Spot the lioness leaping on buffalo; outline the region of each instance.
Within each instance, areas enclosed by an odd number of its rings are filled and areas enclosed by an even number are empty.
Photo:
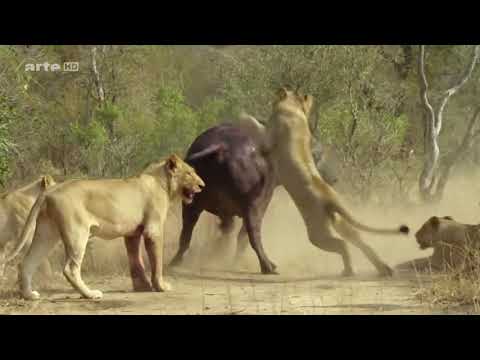
[[[311,149],[312,138],[309,127],[308,120],[313,104],[313,98],[309,96],[304,96],[282,88],[278,93],[278,97],[273,105],[273,114],[265,127],[250,116],[242,116],[238,123],[263,142],[264,150],[269,154],[275,165],[277,173],[277,182],[285,187],[301,214],[306,225],[310,241],[316,246],[328,252],[335,252],[342,256],[344,267],[343,275],[348,276],[353,275],[353,271],[350,254],[344,240],[337,236],[333,231],[334,229],[362,251],[382,275],[392,276],[393,272],[391,268],[380,259],[371,247],[364,243],[359,234],[354,228],[372,233],[383,234],[408,234],[409,228],[404,225],[396,229],[376,229],[362,224],[354,219],[340,203],[337,194],[333,188],[327,184],[319,173],[315,165]]]
[[[0,253],[2,258],[10,241],[18,240],[20,236],[30,211],[39,195],[47,189],[56,184],[53,178],[49,175],[44,175],[31,183],[18,189],[0,195]],[[43,264],[46,275],[50,272],[50,266],[47,259]],[[3,275],[4,266],[0,267],[0,276]],[[29,244],[24,245],[27,249]]]
[[[428,257],[417,259],[401,264],[396,267],[400,270],[407,270],[439,272],[449,271],[460,272],[469,272],[478,268],[480,264],[480,225],[472,225],[459,223],[452,218],[448,216],[441,218],[434,216],[424,223],[415,235],[418,244],[421,250],[433,249],[433,254]]]
[[[176,155],[172,155],[167,160],[149,165],[140,175],[124,179],[74,180],[66,182],[48,190],[38,198],[30,213],[17,250],[33,236],[32,244],[21,266],[20,273],[20,288],[23,296],[28,299],[39,299],[39,293],[32,290],[31,279],[40,261],[45,258],[56,243],[62,239],[66,253],[66,262],[63,273],[72,286],[85,298],[98,299],[103,296],[99,290],[91,290],[83,281],[81,275],[81,266],[88,240],[92,235],[105,240],[138,235],[144,237],[152,271],[152,285],[155,291],[167,291],[171,287],[163,278],[162,273],[164,224],[171,201],[179,197],[186,203],[190,203],[196,193],[200,192],[204,183],[194,170]],[[16,255],[16,250],[9,259]]]

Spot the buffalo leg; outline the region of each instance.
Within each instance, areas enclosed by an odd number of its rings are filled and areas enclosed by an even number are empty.
[[[258,257],[260,264],[262,274],[277,274],[274,268],[273,264],[268,258],[263,248],[261,237],[261,232],[262,218],[255,209],[250,209],[244,218],[244,225],[248,235],[251,245]]]
[[[216,236],[214,243],[213,249],[212,256],[216,257],[223,256],[228,249],[229,241],[235,229],[235,224],[234,217],[228,216],[223,216],[219,218],[221,221],[219,227],[220,232],[220,236]]]
[[[128,257],[132,282],[134,291],[140,292],[147,291],[151,291],[152,289],[148,279],[146,275],[143,261],[140,250],[140,246],[142,237],[139,235],[134,235],[136,236],[126,237],[124,239]]]
[[[184,205],[182,211],[182,223],[183,221],[181,236],[180,234],[179,248],[176,254],[168,266],[178,266],[182,263],[183,257],[186,252],[190,246],[193,230],[201,214],[202,210],[196,208],[190,207]]]
[[[256,205],[258,215],[259,229],[261,229],[261,224],[267,209],[271,201],[274,192],[275,186],[269,186],[265,188],[264,196],[256,201]],[[249,235],[247,230],[245,220],[243,225],[238,235],[237,240],[237,246],[235,258],[235,264],[238,264],[242,255],[243,255],[246,250],[248,242],[247,241]],[[268,260],[270,264],[270,267],[274,272],[277,267],[274,263]]]

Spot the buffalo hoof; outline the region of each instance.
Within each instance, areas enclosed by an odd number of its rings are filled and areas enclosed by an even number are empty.
[[[262,268],[261,271],[263,275],[279,275],[279,274],[276,270],[276,266],[272,263],[270,266]]]
[[[262,274],[265,275],[279,275],[279,271],[278,273],[276,270],[273,270],[269,271],[262,271]]]
[[[168,267],[173,268],[173,267],[177,267],[181,265],[183,259],[180,257],[176,257],[178,256],[174,257],[170,263],[169,263]]]

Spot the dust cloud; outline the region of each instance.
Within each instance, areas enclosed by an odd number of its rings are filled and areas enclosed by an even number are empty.
[[[362,233],[362,237],[386,263],[393,267],[403,262],[431,255],[432,250],[420,250],[415,240],[415,232],[432,216],[450,216],[462,223],[480,223],[480,185],[477,180],[480,176],[479,172],[453,176],[447,186],[443,200],[435,205],[422,205],[418,199],[413,199],[409,205],[382,203],[382,198],[391,199],[390,194],[377,194],[380,201],[362,206],[355,206],[343,198],[343,203],[357,219],[371,226],[395,228],[402,224],[408,225],[412,232],[407,236],[390,236]],[[293,276],[338,276],[343,269],[342,261],[339,255],[328,253],[317,248],[309,242],[305,226],[297,209],[285,190],[278,188],[264,218],[262,230],[262,238],[265,250],[270,259],[278,266],[278,270],[282,275]],[[215,217],[205,213],[200,220],[193,235],[191,249],[185,256],[185,266],[192,271],[203,269],[212,269],[231,270],[236,246],[236,236],[241,226],[241,221],[237,220],[235,232],[228,238],[222,238],[215,228],[217,221]],[[359,250],[349,244],[354,269],[358,275],[376,276],[376,270]],[[249,245],[239,265],[234,269],[253,273],[260,272],[257,257]],[[181,228],[181,222],[177,222],[178,231],[172,231],[167,239],[172,254],[178,245],[178,235]],[[413,184],[412,193],[419,191]]]
[[[361,233],[362,237],[377,253],[384,261],[392,267],[406,261],[431,255],[431,250],[420,250],[413,236],[423,223],[432,216],[450,216],[462,223],[480,223],[480,213],[480,172],[472,172],[468,174],[458,175],[449,181],[442,202],[436,205],[426,206],[415,200],[413,205],[392,205],[386,201],[359,206],[355,206],[344,198],[342,202],[357,219],[371,226],[395,228],[401,224],[409,225],[411,232],[409,236],[390,236]],[[343,269],[341,256],[320,250],[309,242],[305,226],[299,213],[289,196],[283,188],[277,189],[265,216],[262,228],[262,241],[268,257],[276,264],[281,275],[293,277],[331,276],[337,277]],[[249,244],[239,264],[233,265],[236,248],[236,238],[241,226],[241,219],[236,220],[235,230],[230,237],[223,238],[218,229],[219,220],[214,216],[204,212],[194,230],[190,250],[185,254],[183,268],[189,272],[196,273],[202,270],[234,271],[258,274],[260,270],[258,259]],[[91,251],[87,251],[82,268],[84,274],[101,275],[129,275],[128,262],[123,239],[108,241],[98,239],[91,239]],[[165,231],[165,255],[164,264],[168,264],[177,249],[182,225],[180,204],[176,204],[171,208]],[[376,270],[359,250],[348,244],[351,251],[354,269],[357,275],[376,276]],[[64,263],[64,250],[60,243],[50,258],[55,269],[61,273]],[[391,199],[390,193],[378,194],[379,199]],[[147,258],[143,249],[146,269],[150,270]],[[415,183],[411,193],[417,193]]]

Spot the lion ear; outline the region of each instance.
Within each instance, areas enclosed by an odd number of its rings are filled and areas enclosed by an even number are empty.
[[[452,221],[454,221],[454,219],[450,216],[445,216],[444,219]]]
[[[286,87],[282,87],[277,91],[276,95],[279,101],[286,99],[288,96],[288,89],[287,91]]]
[[[170,172],[174,172],[177,168],[179,164],[179,158],[176,154],[172,154],[167,160],[167,168]]]

